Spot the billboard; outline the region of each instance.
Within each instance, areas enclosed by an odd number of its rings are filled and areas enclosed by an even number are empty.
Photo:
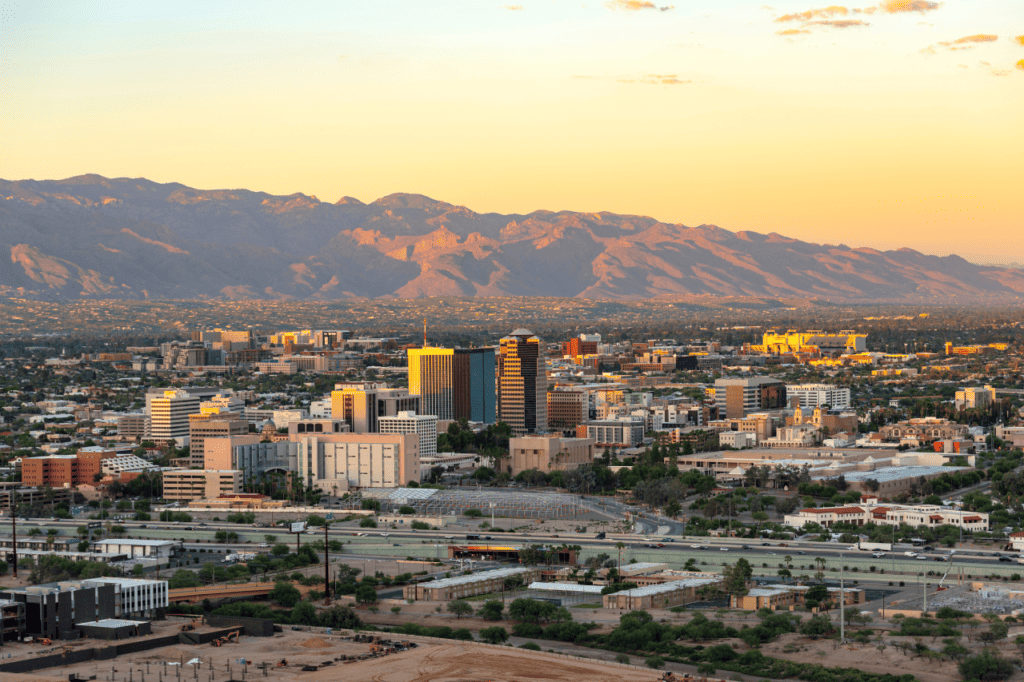
[[[301,533],[305,531],[306,527],[306,522],[292,522],[290,528],[290,533]]]

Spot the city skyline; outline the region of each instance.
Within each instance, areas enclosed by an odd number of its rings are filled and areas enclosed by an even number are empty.
[[[413,3],[280,6],[243,4],[58,7],[21,5],[5,10],[3,63],[6,134],[0,177],[45,179],[88,173],[184,182],[200,188],[249,188],[282,194],[302,191],[332,202],[346,195],[369,201],[397,191],[423,194],[481,211],[579,210],[648,215],[669,222],[776,233],[817,242],[953,253],[981,262],[1020,262],[1013,237],[1024,213],[1013,165],[1024,138],[1019,125],[1024,24],[1012,2],[944,3],[918,1],[844,7],[812,3],[678,5],[623,0],[619,2],[419,5]]]

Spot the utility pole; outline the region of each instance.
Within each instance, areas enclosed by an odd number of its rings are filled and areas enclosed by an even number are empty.
[[[17,513],[16,508],[17,503],[16,500],[17,492],[12,489],[9,494],[9,498],[12,524],[12,545],[13,559],[12,563],[13,577],[17,578],[18,574],[17,569],[17,546],[16,523],[16,517]]]
[[[329,523],[333,518],[333,513],[327,513],[324,526],[325,565],[325,607],[330,605],[331,601],[330,594],[331,586],[330,582],[329,563],[329,548],[328,529]]]
[[[923,580],[922,584],[923,592],[923,604],[922,615],[927,613],[927,582]]]
[[[845,642],[845,601],[844,578],[843,554],[841,551],[840,556],[840,593],[839,597],[840,605],[840,643]]]

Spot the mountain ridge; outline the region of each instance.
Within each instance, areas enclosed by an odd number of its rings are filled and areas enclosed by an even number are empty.
[[[59,180],[0,180],[0,248],[11,258],[0,269],[0,295],[34,298],[321,299],[440,296],[560,296],[609,299],[710,296],[805,298],[849,302],[949,302],[980,303],[1012,300],[1024,293],[1024,272],[1017,269],[974,264],[958,256],[930,256],[907,247],[891,250],[809,243],[776,232],[730,231],[714,225],[685,226],[638,215],[540,210],[524,214],[483,213],[415,193],[394,193],[367,203],[345,195],[333,203],[299,192],[281,196],[245,188],[205,190],[140,178],[112,178],[89,174]]]

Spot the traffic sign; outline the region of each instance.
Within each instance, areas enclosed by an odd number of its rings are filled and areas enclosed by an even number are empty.
[[[330,512],[326,514],[326,520],[328,520],[329,521],[334,519],[334,517],[333,513],[330,513]]]

